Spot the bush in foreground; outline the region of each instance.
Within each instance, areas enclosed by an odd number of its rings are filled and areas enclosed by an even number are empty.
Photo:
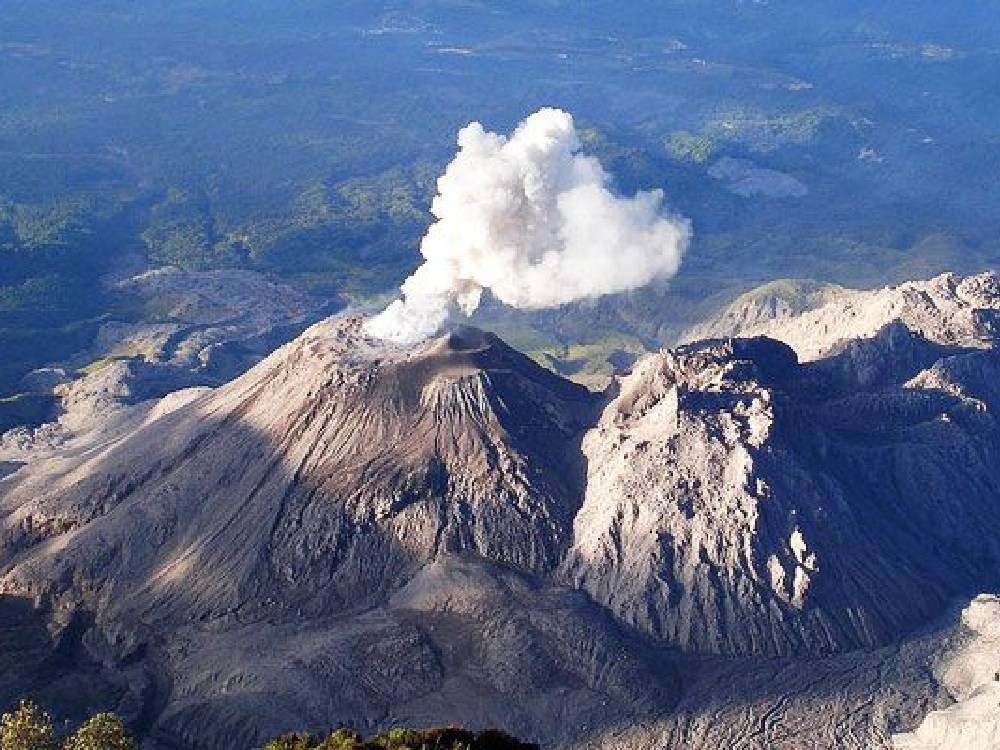
[[[421,730],[393,729],[378,735],[366,741],[356,731],[345,729],[337,730],[324,739],[305,734],[295,733],[283,735],[267,743],[262,750],[540,750],[538,745],[522,742],[499,731],[491,730],[476,733],[452,727]]]
[[[60,743],[56,739],[56,735],[50,716],[31,701],[22,701],[16,709],[0,716],[0,750],[75,750],[137,750],[137,744],[119,717],[109,713],[99,713],[91,718]]]
[[[137,750],[137,745],[134,739],[130,736],[121,719],[116,715],[109,713],[99,713],[89,720],[67,739],[63,746],[64,750]]]
[[[16,709],[0,716],[0,750],[54,750],[56,746],[55,735],[50,716],[30,701],[22,701]]]
[[[283,735],[265,744],[262,750],[540,750],[538,745],[522,742],[504,733],[493,730],[472,732],[452,727],[444,727],[421,730],[392,729],[367,740],[351,729],[338,729],[324,738],[305,733],[291,733]],[[137,743],[119,717],[111,713],[98,713],[61,741],[56,736],[51,717],[32,701],[22,701],[17,708],[0,716],[0,750],[137,750]]]

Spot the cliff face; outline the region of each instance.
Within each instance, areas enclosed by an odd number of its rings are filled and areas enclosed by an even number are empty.
[[[222,388],[187,393],[136,413],[103,438],[37,459],[0,481],[0,590],[33,596],[54,631],[74,621],[78,646],[167,745],[222,747],[231,735],[249,743],[280,729],[345,721],[362,726],[414,722],[498,723],[530,739],[573,747],[656,747],[658,731],[694,748],[723,740],[712,722],[740,722],[699,692],[688,655],[724,655],[733,662],[731,693],[755,712],[762,657],[794,658],[795,682],[821,703],[825,683],[810,658],[835,652],[856,711],[874,711],[876,687],[860,678],[858,650],[889,645],[945,613],[950,601],[986,590],[1000,576],[1000,429],[1000,358],[991,341],[1000,285],[989,275],[964,279],[949,277],[870,294],[824,289],[777,318],[743,316],[778,337],[706,339],[648,356],[604,394],[594,394],[546,371],[490,334],[464,328],[409,349],[366,340],[358,317],[331,317]],[[889,719],[884,711],[871,719],[865,747],[885,747]],[[688,724],[662,728],[680,699]]]
[[[574,545],[563,567],[565,576],[627,622],[686,649],[734,654],[824,653],[887,643],[941,612],[951,597],[988,587],[1000,569],[998,498],[1000,494],[1000,433],[994,420],[999,359],[993,352],[942,353],[904,329],[891,327],[867,343],[865,357],[853,351],[809,366],[798,365],[791,349],[766,339],[700,343],[648,358],[626,383],[582,445],[590,467],[585,501],[576,519]]]

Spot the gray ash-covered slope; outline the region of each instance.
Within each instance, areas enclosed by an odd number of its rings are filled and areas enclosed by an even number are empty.
[[[1000,574],[1000,431],[993,415],[1000,406],[1000,361],[993,351],[964,352],[940,348],[896,324],[833,358],[800,366],[791,349],[770,339],[737,339],[691,345],[646,359],[626,382],[582,447],[590,465],[586,498],[576,520],[574,546],[563,567],[567,577],[626,622],[686,649],[734,654],[826,653],[887,643],[938,615],[955,595],[969,595],[990,586]]]
[[[79,660],[100,665],[111,695],[165,746],[226,747],[287,728],[349,722],[367,726],[446,721],[498,725],[557,747],[605,747],[712,746],[725,727],[752,725],[765,656],[811,657],[790,671],[814,704],[829,705],[816,655],[838,651],[850,688],[821,746],[849,747],[836,732],[850,712],[862,712],[859,747],[879,747],[897,725],[862,677],[888,655],[856,669],[853,651],[895,642],[945,613],[951,601],[989,589],[1000,574],[1000,428],[1000,360],[992,341],[1000,282],[987,275],[884,290],[856,333],[857,298],[820,295],[823,326],[798,326],[811,308],[787,317],[781,330],[810,332],[800,351],[766,338],[704,340],[647,357],[605,394],[594,394],[552,374],[488,334],[463,329],[409,349],[383,346],[362,336],[359,318],[340,317],[319,324],[225,387],[163,402],[134,430],[65,454],[36,460],[0,481],[2,592],[33,596],[52,633],[74,628]],[[676,652],[725,655],[733,660],[731,706],[715,703],[698,661]],[[805,732],[814,718],[802,703],[798,719]],[[919,719],[916,703],[895,713]],[[671,725],[676,705],[685,723]]]
[[[489,335],[471,330],[449,334],[413,352],[375,347],[358,334],[359,319],[335,319],[317,326],[236,381],[150,423],[97,455],[10,479],[4,493],[3,555],[9,587],[48,598],[85,593],[99,613],[126,608],[144,618],[254,617],[276,607],[330,612],[377,603],[440,552],[463,549],[537,573],[554,569],[568,544],[580,490],[574,443],[594,410],[595,398],[583,388],[557,378]]]
[[[767,336],[784,342],[793,347],[801,360],[810,361],[833,354],[853,340],[870,338],[894,320],[935,343],[976,348],[992,348],[1000,325],[1000,281],[994,272],[961,277],[949,272],[930,279],[871,290],[855,290],[803,280],[783,280],[764,285],[739,297],[726,307],[682,335],[681,339],[688,342],[713,338]]]
[[[993,587],[1000,571],[1000,433],[995,417],[1000,404],[996,342],[1000,279],[990,272],[962,279],[951,274],[867,293],[807,285],[773,285],[738,301],[698,331],[730,338],[701,341],[647,358],[636,367],[583,445],[591,470],[584,504],[577,518],[574,547],[564,566],[568,578],[628,622],[682,647],[735,654],[825,652],[888,642],[933,617],[951,597]],[[787,341],[735,338],[765,335]]]
[[[335,318],[316,326],[228,386],[154,409],[137,431],[72,455],[32,462],[3,485],[3,590],[35,597],[56,632],[84,619],[93,622],[73,659],[100,661],[110,700],[166,746],[249,747],[271,733],[308,726],[454,722],[506,726],[527,735],[569,740],[590,731],[587,715],[630,725],[674,702],[674,677],[646,647],[620,635],[610,617],[579,594],[544,584],[571,542],[572,522],[583,489],[578,441],[599,407],[599,397],[546,371],[487,333],[461,329],[412,350],[385,348],[360,336],[358,318]]]

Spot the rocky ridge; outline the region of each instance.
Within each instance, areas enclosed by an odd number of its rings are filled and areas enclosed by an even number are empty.
[[[750,727],[762,676],[782,664],[801,694],[780,699],[802,730],[825,737],[829,747],[888,747],[890,730],[912,729],[938,682],[906,683],[913,697],[901,699],[891,687],[909,680],[902,665],[925,658],[895,645],[984,588],[1000,573],[1000,358],[992,345],[993,318],[1000,307],[997,278],[952,276],[874,293],[847,293],[793,316],[752,315],[753,326],[774,325],[792,345],[765,337],[708,339],[645,357],[605,394],[592,393],[533,364],[492,335],[462,328],[409,350],[366,340],[358,317],[334,317],[310,329],[233,382],[147,408],[135,427],[25,467],[0,480],[0,587],[9,595],[31,596],[56,632],[84,612],[89,623],[79,644],[166,745],[218,747],[230,730],[248,741],[290,726],[346,721],[374,727],[396,720],[504,723],[510,731],[557,747],[778,746]],[[842,684],[838,724],[804,730],[830,684]],[[732,664],[727,705],[714,705],[708,685]],[[748,727],[739,737],[723,738],[721,726]]]
[[[737,298],[733,303],[682,335],[682,342],[715,338],[766,336],[789,344],[804,362],[826,357],[853,340],[871,338],[890,323],[897,322],[933,343],[974,348],[991,348],[995,342],[998,330],[998,305],[1000,301],[1000,277],[992,272],[964,277],[946,273],[925,281],[916,281],[869,291],[850,290],[830,285],[819,285],[814,282],[790,280],[771,284]]]
[[[788,347],[767,339],[699,343],[648,358],[630,375],[582,445],[590,468],[584,502],[575,522],[574,545],[564,565],[565,576],[628,623],[685,649],[746,655],[841,651],[887,643],[940,613],[952,597],[988,586],[1000,567],[1000,549],[992,538],[1000,522],[994,506],[1000,490],[996,388],[999,360],[993,352],[946,353],[904,329],[890,326],[883,333],[829,360],[802,366]]]
[[[254,272],[243,270],[184,271],[174,267],[151,268],[130,266],[105,279],[105,284],[139,320],[106,320],[91,345],[65,362],[28,373],[21,383],[25,397],[48,405],[41,423],[33,419],[5,431],[0,425],[0,460],[25,461],[79,447],[109,431],[116,423],[126,433],[142,421],[143,404],[183,389],[219,385],[237,377],[291,338],[341,305],[335,301],[328,302]]]

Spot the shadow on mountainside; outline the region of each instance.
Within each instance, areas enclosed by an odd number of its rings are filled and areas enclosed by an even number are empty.
[[[50,613],[36,609],[28,597],[0,595],[0,711],[11,710],[22,698],[30,698],[44,704],[51,712],[72,722],[79,722],[110,705],[116,705],[125,693],[125,686],[115,681],[88,652],[82,641],[89,626],[86,615],[81,612],[71,615],[69,621],[56,625]],[[58,628],[54,635],[50,628]]]
[[[295,370],[263,369],[264,377],[207,394],[78,462],[33,465],[7,479],[0,502],[4,518],[0,560],[8,589],[28,591],[60,614],[74,610],[93,621],[79,641],[121,691],[109,691],[101,708],[118,710],[166,747],[248,747],[286,730],[349,724],[363,729],[453,721],[476,726],[498,725],[548,739],[581,734],[581,713],[632,716],[675,699],[671,676],[649,667],[606,615],[577,594],[549,590],[506,564],[543,573],[554,567],[568,543],[584,468],[577,454],[583,423],[574,414],[589,414],[595,398],[505,349],[480,364],[476,342],[457,342],[457,351],[426,359],[421,373],[385,370],[390,393],[379,396],[363,377],[357,393],[328,374],[283,393],[281,379]],[[443,585],[424,585],[417,604],[391,605],[390,597],[427,574],[427,564],[466,553],[478,561]],[[506,591],[515,591],[526,609],[505,607]],[[427,384],[409,396],[394,382]],[[61,669],[84,671],[63,652]],[[46,614],[34,616],[40,642]],[[25,690],[19,679],[8,686],[12,694]],[[460,632],[469,651],[456,652]],[[377,410],[365,410],[369,398],[378,398]]]
[[[24,468],[2,485],[0,556],[5,590],[30,592],[46,608],[40,612],[13,598],[0,599],[0,659],[14,665],[20,654],[38,652],[28,672],[0,670],[0,695],[8,702],[25,691],[53,701],[89,679],[93,698],[67,700],[61,716],[117,709],[165,748],[248,748],[283,731],[350,725],[363,730],[453,722],[474,728],[492,725],[552,748],[661,725],[682,747],[689,737],[728,737],[734,747],[764,747],[792,703],[803,726],[810,714],[793,690],[849,724],[861,715],[872,725],[905,714],[906,697],[887,697],[896,708],[882,714],[862,697],[887,688],[890,671],[906,668],[893,649],[797,661],[685,656],[619,623],[582,593],[552,585],[548,577],[569,545],[587,470],[579,443],[600,405],[549,373],[517,379],[521,360],[506,354],[438,387],[436,371],[419,375],[426,387],[409,395],[393,390],[375,412],[365,408],[373,387],[362,379],[357,396],[323,366],[302,383],[294,379],[299,360],[264,364],[255,378],[242,379],[161,417],[97,455]],[[941,509],[911,510],[899,502],[926,488],[927,477],[880,445],[874,454],[843,425],[832,428],[832,398],[841,422],[855,408],[861,434],[871,414],[861,408],[877,384],[902,405],[901,429],[946,430],[939,439],[954,440],[967,404],[942,386],[929,389],[956,417],[940,427],[935,412],[910,409],[926,395],[902,386],[927,359],[923,354],[850,401],[815,386],[831,367],[835,383],[844,383],[842,354],[817,365],[781,364],[780,345],[765,341],[781,413],[776,428],[796,455],[818,461],[817,486],[830,482],[853,493],[835,509],[865,533],[845,541],[837,517],[823,508],[803,508],[801,523],[835,575],[811,593],[820,604],[846,613],[872,602],[867,565],[879,544],[888,544],[904,600],[916,580],[934,594],[913,604],[917,612],[871,624],[873,639],[896,637],[897,622],[927,623],[955,596],[985,585],[998,560],[959,527],[941,529]],[[468,341],[434,363],[450,373],[470,366]],[[994,478],[972,493],[977,518],[999,494]],[[48,630],[75,610],[77,616],[55,641]],[[791,386],[800,372],[811,378],[808,395]],[[928,686],[914,682],[913,695],[928,700]],[[771,720],[758,714],[768,700],[775,705]],[[835,559],[839,548],[854,556],[843,566]],[[924,566],[928,549],[944,562]],[[782,491],[802,491],[796,477]]]

